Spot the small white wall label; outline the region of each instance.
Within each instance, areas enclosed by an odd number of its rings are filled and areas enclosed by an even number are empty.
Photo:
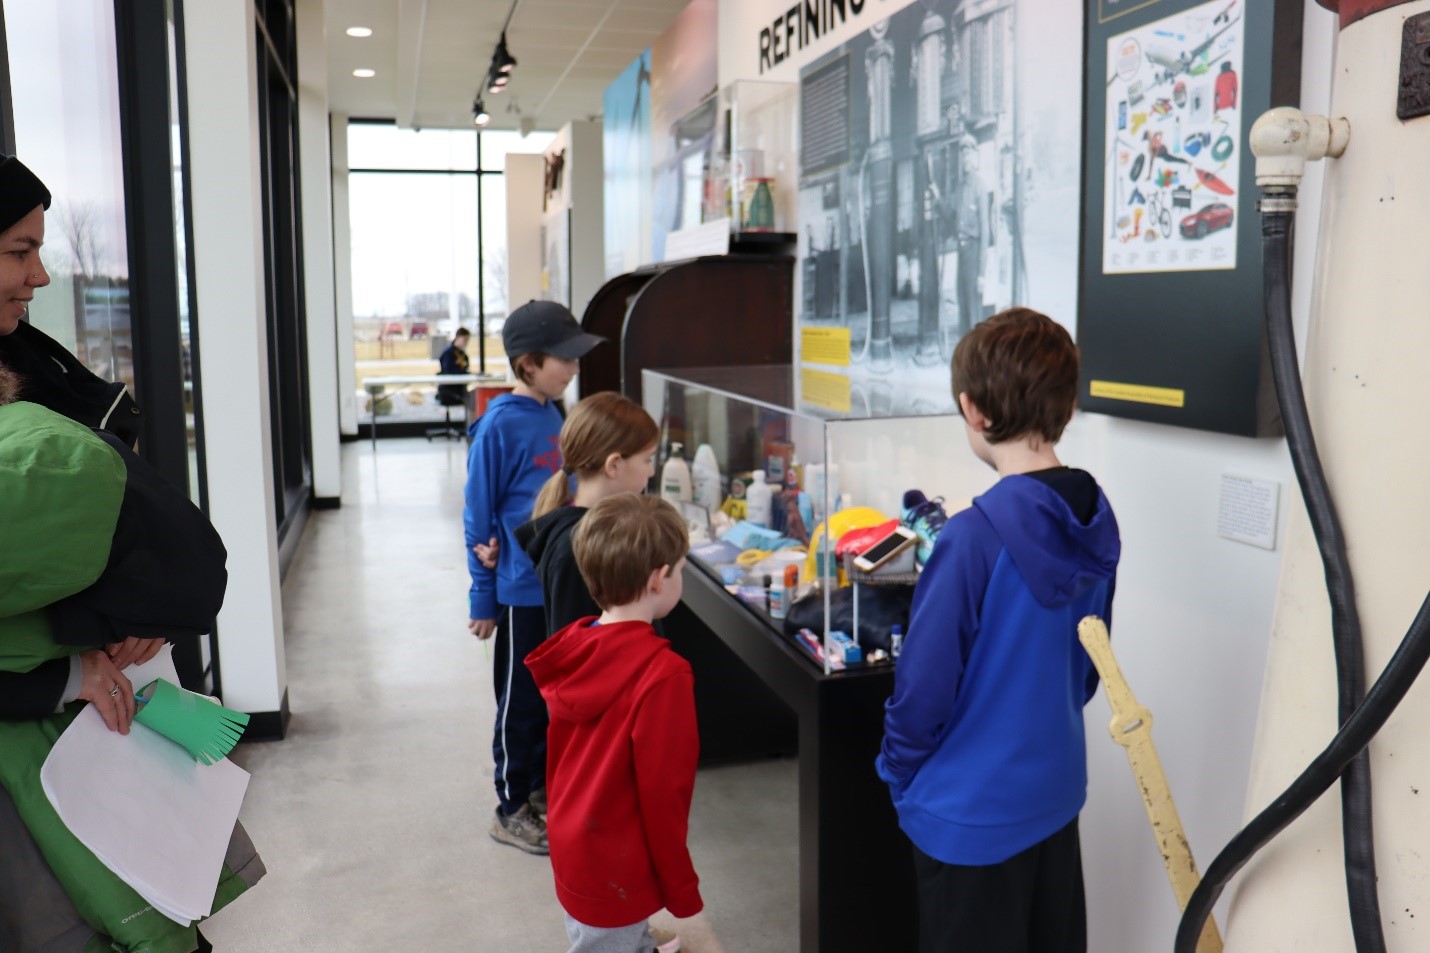
[[[1231,474],[1222,474],[1217,530],[1221,537],[1270,550],[1275,550],[1280,483]]]

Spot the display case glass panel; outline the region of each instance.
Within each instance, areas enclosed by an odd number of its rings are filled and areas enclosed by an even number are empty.
[[[797,89],[796,84],[740,80],[720,91],[720,139],[712,164],[713,189],[707,190],[707,221],[728,215],[734,235],[794,232],[797,185]]]
[[[731,594],[801,647],[827,673],[889,664],[891,625],[906,627],[918,546],[884,546],[895,553],[871,573],[858,572],[852,557],[887,536],[904,513],[907,492],[918,491],[931,500],[942,498],[944,511],[951,515],[992,484],[997,475],[973,456],[958,416],[903,416],[885,411],[896,404],[868,383],[848,380],[848,408],[831,409],[823,394],[815,395],[798,368],[780,366],[643,371],[643,403],[662,431],[656,479],[661,493],[681,508],[692,531],[691,564],[719,580]]]

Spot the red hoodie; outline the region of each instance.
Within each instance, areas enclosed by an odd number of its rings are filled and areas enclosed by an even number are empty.
[[[588,616],[557,632],[525,659],[549,708],[547,788],[550,855],[558,899],[569,916],[591,927],[614,928],[638,923],[664,907],[678,918],[692,917],[704,907],[685,840],[698,756],[692,669],[649,624],[636,622],[592,626]]]

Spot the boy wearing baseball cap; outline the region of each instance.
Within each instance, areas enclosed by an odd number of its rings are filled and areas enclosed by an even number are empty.
[[[578,370],[578,359],[604,339],[583,332],[570,310],[554,302],[532,301],[516,309],[503,324],[503,343],[518,383],[511,393],[496,398],[471,428],[464,526],[470,580],[468,630],[481,640],[497,636],[493,676],[497,707],[493,746],[498,807],[490,832],[492,839],[536,855],[549,853],[544,821],[547,709],[524,663],[527,654],[546,638],[541,585],[531,562],[513,535],[516,528],[530,519],[536,495],[550,476],[564,467],[558,443],[563,417],[554,405]]]

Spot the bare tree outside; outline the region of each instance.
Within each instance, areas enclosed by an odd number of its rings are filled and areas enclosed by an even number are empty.
[[[57,203],[56,215],[72,273],[87,284],[101,275],[102,254],[103,250],[99,234],[101,226],[100,216],[94,201],[62,204]]]

